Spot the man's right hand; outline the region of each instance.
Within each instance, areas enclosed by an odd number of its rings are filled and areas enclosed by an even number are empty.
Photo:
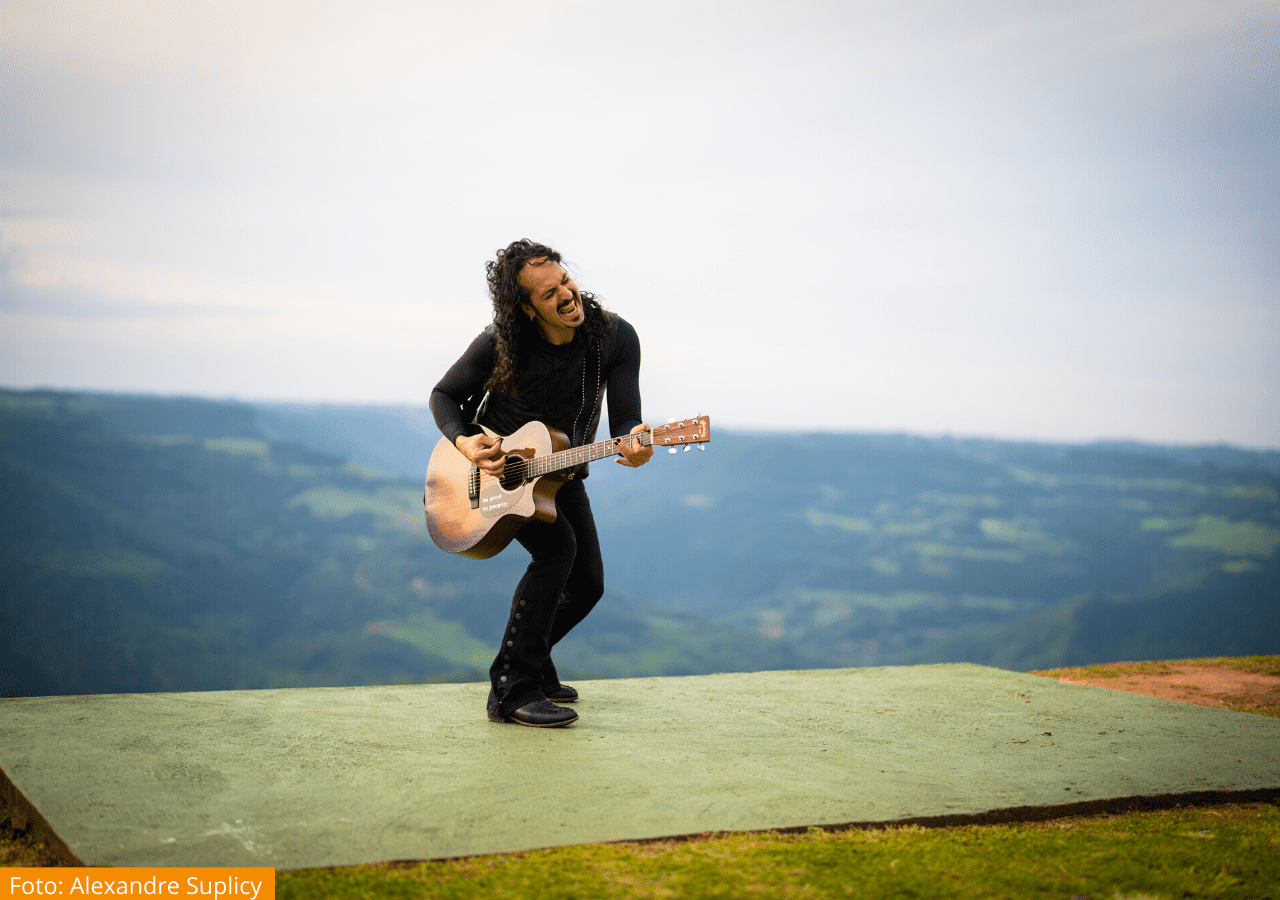
[[[502,475],[505,465],[505,453],[501,448],[501,438],[492,438],[482,433],[477,435],[457,437],[455,444],[460,452],[483,472],[496,477]]]

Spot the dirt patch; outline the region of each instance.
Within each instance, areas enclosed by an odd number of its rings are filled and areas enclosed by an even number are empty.
[[[1280,656],[1197,659],[1152,662],[1123,662],[1032,672],[1038,675],[1054,678],[1062,682],[1094,685],[1179,701],[1280,717]]]

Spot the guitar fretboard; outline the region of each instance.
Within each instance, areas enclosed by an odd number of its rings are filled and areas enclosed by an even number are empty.
[[[628,441],[639,446],[650,446],[653,442],[653,432],[649,431],[629,435],[619,438],[613,438],[553,453],[549,456],[535,458],[526,462],[526,480],[532,480],[538,477],[617,454],[617,446],[622,441]]]

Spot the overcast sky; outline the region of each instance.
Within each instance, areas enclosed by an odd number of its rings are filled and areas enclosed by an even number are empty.
[[[0,7],[0,384],[262,399],[425,405],[432,385],[490,317],[482,264],[511,239],[528,236],[561,249],[581,284],[638,327],[644,348],[643,391],[650,421],[706,412],[720,425],[766,430],[867,430],[1065,440],[1115,438],[1280,447],[1280,68],[1277,63],[1278,4],[1126,0],[1066,2],[630,2],[575,0],[432,2],[99,3],[5,2]]]

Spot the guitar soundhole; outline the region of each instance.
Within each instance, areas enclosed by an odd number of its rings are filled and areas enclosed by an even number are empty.
[[[525,480],[525,461],[523,457],[509,453],[506,457],[505,465],[503,474],[500,478],[500,483],[504,491],[511,491],[521,486]]]

